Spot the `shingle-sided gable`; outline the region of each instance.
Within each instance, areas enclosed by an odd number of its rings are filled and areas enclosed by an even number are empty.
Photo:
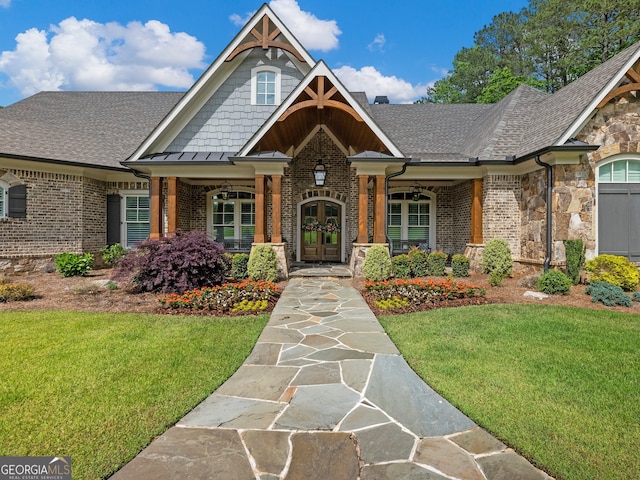
[[[252,51],[260,50],[264,53],[275,50],[283,52],[304,75],[316,64],[313,59],[267,4],[263,4],[232,41],[189,90],[176,106],[139,147],[129,160],[134,161],[146,155],[164,151],[170,147],[179,148],[190,148],[186,138],[198,133],[192,128],[197,124],[204,125],[202,116],[189,126],[203,108],[207,110],[207,104],[218,90],[226,85],[228,79],[233,87],[238,87],[238,79],[233,74],[242,66],[245,59],[250,56]],[[251,103],[238,102],[235,107],[236,111],[244,110],[247,115],[253,111]],[[219,145],[223,150],[230,148],[226,140]],[[240,140],[239,136],[232,141],[234,148]],[[205,110],[204,117],[208,117],[211,112]],[[235,122],[241,122],[243,119],[231,119]],[[250,83],[250,77],[244,80]]]
[[[305,76],[282,50],[270,50],[254,49],[233,72],[192,119],[166,150],[172,152],[189,151],[193,152],[204,151],[238,151],[273,112],[278,105],[251,105],[251,83],[252,69],[267,66],[277,68],[280,76],[280,91],[282,98],[286,98]]]

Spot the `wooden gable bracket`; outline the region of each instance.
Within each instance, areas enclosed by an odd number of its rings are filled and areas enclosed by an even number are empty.
[[[255,28],[251,29],[251,34],[257,40],[253,41],[248,41],[240,45],[233,50],[226,59],[225,61],[228,62],[232,61],[241,52],[255,48],[261,48],[264,50],[271,48],[279,48],[292,54],[301,62],[305,62],[305,60],[299,52],[294,48],[292,46],[280,41],[275,41],[275,38],[281,33],[280,29],[276,27],[274,31],[269,34],[270,24],[269,16],[265,14],[262,19],[262,32],[260,32]]]
[[[608,94],[604,98],[597,106],[597,108],[601,108],[605,105],[612,99],[615,97],[631,91],[640,91],[640,62],[636,62],[635,67],[636,68],[632,67],[624,74],[631,83],[623,85],[613,90]]]
[[[329,107],[335,108],[344,111],[353,117],[356,121],[360,122],[364,121],[360,115],[348,104],[335,100],[330,99],[338,92],[337,87],[333,86],[325,93],[325,76],[318,76],[317,93],[309,85],[303,90],[311,99],[299,102],[290,106],[278,120],[280,122],[284,121],[292,114],[305,108],[311,108],[315,107],[319,110]]]

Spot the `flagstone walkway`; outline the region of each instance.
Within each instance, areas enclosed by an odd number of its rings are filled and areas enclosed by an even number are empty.
[[[423,480],[450,479],[473,480],[541,480],[550,478],[479,427],[426,385],[405,362],[349,279],[304,277],[290,279],[251,355],[229,380],[112,477],[117,480],[132,479],[384,480]]]

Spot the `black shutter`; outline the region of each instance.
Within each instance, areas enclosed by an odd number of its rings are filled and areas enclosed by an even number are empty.
[[[121,197],[117,194],[110,195],[107,195],[107,245],[113,245],[120,242],[121,231],[120,227],[121,223]]]
[[[27,192],[26,185],[17,185],[8,189],[8,216],[15,218],[26,218],[26,208]]]

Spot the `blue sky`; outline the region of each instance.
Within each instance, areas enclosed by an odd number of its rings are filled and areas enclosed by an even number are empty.
[[[167,0],[0,0],[0,105],[6,106],[41,90],[186,90],[237,34],[246,19],[261,6],[263,2],[244,0],[183,0],[179,2]],[[369,96],[388,95],[393,103],[409,102],[425,94],[427,86],[446,74],[457,51],[473,44],[473,34],[491,21],[494,15],[507,11],[518,11],[528,4],[528,0],[474,0],[455,2],[448,0],[358,1],[338,0],[270,0],[269,4],[315,58],[324,60],[350,90],[366,90]]]

